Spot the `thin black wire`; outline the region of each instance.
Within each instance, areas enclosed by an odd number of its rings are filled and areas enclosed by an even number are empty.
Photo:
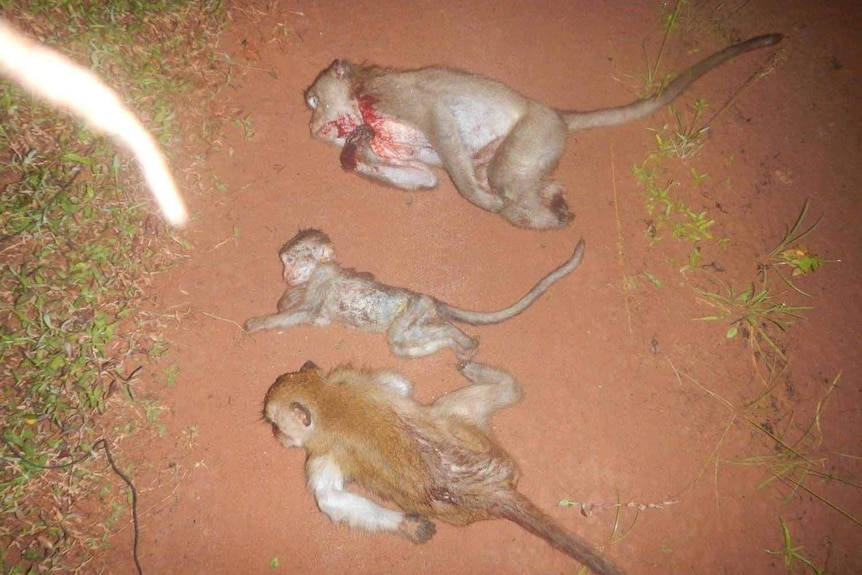
[[[0,435],[0,439],[12,452],[14,457],[30,466],[41,469],[65,469],[80,463],[86,459],[92,457],[99,446],[103,448],[111,468],[126,484],[131,492],[132,500],[131,505],[133,524],[133,559],[138,575],[143,575],[143,571],[139,561],[138,553],[139,533],[139,523],[137,511],[137,491],[129,477],[119,469],[114,460],[106,438],[101,438],[92,445],[90,452],[70,462],[62,464],[44,465],[29,460],[16,446]]]

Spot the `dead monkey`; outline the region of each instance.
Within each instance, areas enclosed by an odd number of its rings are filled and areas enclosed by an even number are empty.
[[[451,347],[460,358],[469,358],[479,343],[451,323],[457,321],[473,325],[485,325],[499,323],[521,313],[537,299],[555,282],[575,270],[583,259],[584,243],[581,239],[569,260],[541,280],[517,302],[502,310],[494,312],[478,312],[459,309],[429,296],[379,283],[372,275],[341,267],[335,260],[334,249],[328,236],[317,230],[310,229],[301,231],[284,245],[279,252],[285,281],[289,286],[278,302],[277,313],[250,319],[245,322],[245,330],[251,332],[265,329],[284,328],[302,324],[327,325],[333,322],[368,331],[387,332],[390,349],[396,356],[417,357],[433,353],[444,347]]]
[[[320,74],[304,95],[311,110],[310,133],[316,138],[342,147],[341,161],[343,168],[405,190],[430,189],[437,185],[437,178],[429,166],[444,167],[460,194],[478,207],[500,214],[516,226],[531,228],[556,228],[565,226],[573,217],[564,198],[562,185],[546,179],[564,152],[567,131],[622,124],[648,115],[671,103],[702,75],[730,59],[750,51],[777,44],[783,37],[773,33],[735,44],[704,59],[685,70],[658,95],[623,106],[584,112],[552,109],[523,96],[498,81],[456,70],[441,68],[398,70],[362,65],[356,66],[339,59]]]
[[[598,553],[585,541],[561,528],[516,489],[519,475],[516,463],[487,433],[489,417],[497,410],[520,400],[520,387],[509,374],[477,363],[462,364],[459,369],[472,385],[443,396],[430,405],[420,405],[410,397],[411,383],[402,375],[388,371],[362,371],[343,366],[325,374],[309,361],[298,372],[284,374],[270,387],[265,396],[263,416],[282,445],[307,449],[307,481],[321,510],[332,520],[370,531],[390,531],[422,544],[436,534],[432,518],[460,527],[486,519],[509,519],[602,575],[623,575],[623,571]],[[349,481],[361,485],[380,498],[395,505],[399,510],[386,508],[345,488]]]

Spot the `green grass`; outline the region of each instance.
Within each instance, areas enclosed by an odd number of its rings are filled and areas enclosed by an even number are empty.
[[[803,547],[793,545],[789,528],[783,519],[779,518],[779,523],[782,531],[783,543],[783,548],[776,550],[765,549],[766,553],[773,555],[782,556],[786,571],[791,574],[800,573],[796,566],[800,565],[804,567],[803,572],[809,572],[815,575],[825,575],[825,569],[818,567],[809,559],[802,554]]]
[[[774,271],[785,284],[793,290],[802,295],[809,295],[796,285],[794,279],[811,274],[820,268],[826,260],[811,251],[800,242],[815,231],[820,222],[820,218],[808,227],[801,229],[808,210],[808,203],[806,200],[799,215],[793,224],[787,228],[783,237],[778,244],[759,265],[760,273],[764,275],[770,270]]]
[[[39,466],[63,465],[88,452],[98,438],[112,433],[101,416],[132,392],[134,363],[162,345],[150,346],[142,335],[153,328],[136,313],[147,274],[164,266],[171,258],[162,247],[168,233],[151,213],[149,202],[130,159],[75,120],[27,97],[15,86],[0,79],[0,277],[0,456],[5,464],[0,472],[0,515],[0,569],[4,574],[76,570],[100,549],[117,511],[111,511],[103,461],[91,459],[60,469],[43,469]],[[116,88],[170,153],[187,144],[176,110],[184,94],[194,89],[200,60],[210,57],[217,19],[216,6],[186,2],[87,1],[14,3],[0,0],[4,15],[20,28],[88,65]],[[81,522],[76,504],[90,497],[105,498],[103,521]]]

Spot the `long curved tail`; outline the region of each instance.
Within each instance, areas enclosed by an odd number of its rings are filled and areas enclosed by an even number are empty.
[[[454,307],[444,302],[437,301],[437,309],[449,319],[473,325],[486,325],[499,323],[520,314],[539,298],[555,282],[574,271],[581,264],[586,244],[582,238],[577,245],[571,257],[563,264],[540,280],[534,287],[517,302],[502,310],[491,312],[481,312],[465,310]]]
[[[732,45],[696,63],[681,73],[661,92],[655,96],[618,107],[589,111],[559,111],[570,131],[598,127],[619,125],[649,115],[672,102],[699,78],[716,67],[744,53],[777,44],[784,36],[780,34],[770,34],[752,38],[746,41]]]
[[[510,496],[509,500],[501,504],[495,513],[501,518],[512,521],[531,533],[547,541],[550,545],[572,557],[598,575],[625,575],[624,571],[607,558],[599,554],[594,547],[576,535],[559,526],[524,496],[516,492]]]

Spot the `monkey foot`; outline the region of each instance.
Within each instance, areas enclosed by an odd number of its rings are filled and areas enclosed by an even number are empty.
[[[564,186],[558,182],[551,181],[546,183],[541,192],[542,199],[542,203],[547,206],[557,219],[561,227],[566,225],[573,220],[575,216],[570,211],[564,196]]]
[[[471,337],[466,344],[462,343],[457,346],[455,352],[460,364],[469,363],[474,358],[478,351],[479,343],[479,337]]]
[[[406,514],[399,525],[399,529],[400,533],[415,543],[424,543],[431,539],[436,533],[436,525],[423,516],[412,514]]]

